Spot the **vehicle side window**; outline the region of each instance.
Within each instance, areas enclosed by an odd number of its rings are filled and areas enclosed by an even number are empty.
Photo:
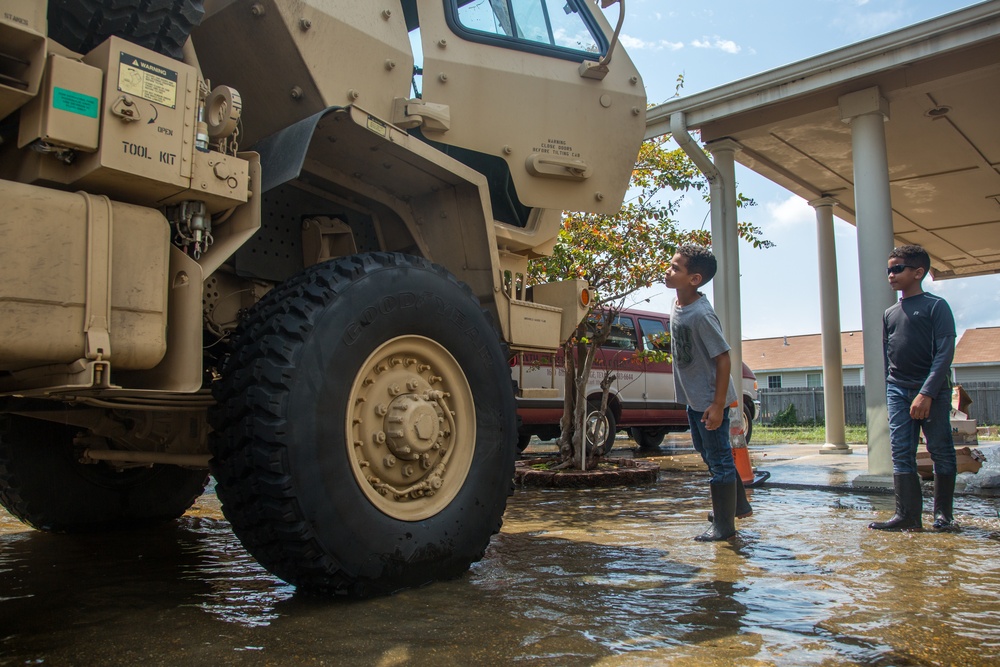
[[[643,336],[643,349],[649,351],[670,351],[670,345],[666,338],[667,331],[662,321],[643,318],[639,318],[639,322]]]
[[[624,350],[636,350],[636,329],[633,321],[630,317],[616,316],[611,326],[611,330],[607,340],[601,347]]]
[[[454,22],[453,28],[465,37],[478,41],[489,41],[514,48],[542,52],[575,60],[594,59],[603,54],[606,48],[606,41],[590,15],[582,6],[583,0],[450,0],[449,9]]]

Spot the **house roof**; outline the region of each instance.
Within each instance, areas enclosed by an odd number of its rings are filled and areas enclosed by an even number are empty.
[[[823,368],[821,334],[811,334],[747,340],[742,341],[743,361],[757,374],[770,371],[808,370]],[[965,365],[1000,364],[1000,327],[966,329],[957,343],[953,365]],[[842,367],[863,366],[863,338],[860,331],[850,331],[841,333]]]
[[[820,334],[805,335],[746,340],[742,341],[742,351],[743,361],[757,374],[768,371],[821,369],[823,364],[822,340]],[[842,367],[863,366],[863,337],[860,331],[850,331],[841,333]]]
[[[966,329],[956,346],[955,355],[953,365],[977,364],[1000,364],[1000,327]]]

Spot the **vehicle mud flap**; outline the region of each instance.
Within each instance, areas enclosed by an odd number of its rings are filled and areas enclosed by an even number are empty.
[[[745,487],[754,488],[763,484],[770,476],[770,472],[753,469],[745,436],[745,429],[742,419],[742,415],[739,411],[739,402],[733,402],[730,406],[730,414],[738,415],[738,421],[731,419],[730,436],[730,442],[737,471]]]

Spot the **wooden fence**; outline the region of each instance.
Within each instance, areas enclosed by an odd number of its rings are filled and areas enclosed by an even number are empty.
[[[994,382],[971,382],[961,385],[972,401],[968,409],[969,418],[977,420],[979,425],[1000,425],[1000,383]]]
[[[786,410],[790,404],[794,404],[798,423],[825,422],[824,391],[822,387],[798,387],[792,388],[759,389],[760,410],[758,416],[761,423],[770,424],[778,414]],[[866,423],[865,386],[844,386],[845,424],[862,425]]]
[[[764,424],[770,424],[778,414],[787,409],[788,405],[794,404],[799,423],[818,422],[825,422],[824,396],[823,387],[813,388],[793,388],[765,389],[759,390],[760,408],[757,420]],[[1000,425],[1000,382],[975,382],[962,385],[966,392],[973,401],[968,410],[970,418],[977,420],[979,425]],[[865,386],[844,386],[845,423],[851,425],[862,425],[866,423]]]

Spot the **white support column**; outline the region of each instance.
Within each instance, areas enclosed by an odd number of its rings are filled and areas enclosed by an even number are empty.
[[[833,224],[833,207],[838,203],[834,197],[825,196],[809,202],[816,212],[821,319],[821,331],[823,362],[823,377],[826,443],[820,449],[820,454],[850,454],[853,450],[846,445],[840,315],[839,310],[839,292],[834,229]]]
[[[884,125],[889,115],[889,105],[876,86],[844,95],[838,100],[842,120],[850,124],[852,139],[857,237],[860,272],[868,445],[868,478],[861,483],[870,484],[873,477],[889,476],[892,472],[882,340],[883,311],[895,302],[895,294],[889,287],[885,272],[888,256],[893,247],[894,234]]]
[[[735,173],[735,153],[741,146],[730,138],[709,143],[706,147],[711,153],[722,180],[722,202],[720,220],[716,226],[715,203],[713,199],[712,212],[713,227],[712,231],[713,245],[719,264],[719,269],[714,288],[715,307],[731,350],[732,376],[738,397],[742,400],[742,342],[739,246],[736,184]]]

